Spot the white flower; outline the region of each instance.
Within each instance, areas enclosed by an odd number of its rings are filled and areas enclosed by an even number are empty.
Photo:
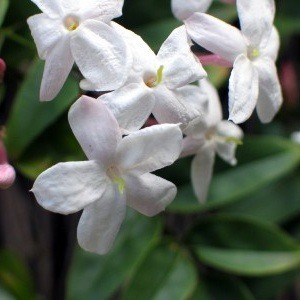
[[[206,79],[200,81],[200,90],[206,95],[208,102],[207,114],[204,118],[200,117],[198,120],[194,120],[186,130],[184,134],[188,135],[184,138],[183,146],[182,157],[190,155],[196,154],[192,162],[191,175],[193,187],[198,199],[201,203],[205,202],[209,186],[212,176],[215,157],[216,153],[225,161],[232,165],[236,164],[235,152],[237,145],[242,141],[243,133],[239,127],[233,123],[229,121],[222,120],[222,112],[219,97],[216,90]],[[200,106],[206,105],[203,100],[198,102]],[[195,98],[192,105],[195,105],[196,100]]]
[[[106,104],[114,114],[119,123],[120,127],[130,132],[137,130],[143,125],[152,112],[156,119],[160,123],[179,123],[186,124],[192,119],[199,115],[198,111],[190,110],[185,106],[182,98],[186,96],[184,87],[188,84],[206,76],[206,73],[198,60],[190,50],[189,40],[184,25],[174,30],[163,44],[158,52],[157,56],[141,38],[132,32],[125,29],[114,23],[114,27],[125,37],[131,48],[134,56],[133,67],[132,71],[124,87],[113,92],[100,97]],[[97,90],[97,86],[91,84],[87,81],[83,81],[80,86],[84,89],[93,90]]]
[[[171,6],[173,14],[176,18],[183,21],[184,20],[190,17],[193,13],[198,12],[206,12],[210,6],[212,4],[213,0],[172,0],[171,2]]]
[[[245,121],[249,118],[256,106],[258,115],[261,121],[265,123],[270,122],[278,111],[282,103],[282,94],[275,64],[277,57],[279,46],[279,37],[277,32],[273,25],[275,10],[274,0],[237,0],[237,6],[241,27],[241,31],[234,27],[224,22],[206,14],[198,13],[193,14],[185,23],[190,36],[194,41],[208,50],[220,56],[233,63],[233,69],[230,80],[229,87],[229,118],[236,123],[241,123]]]
[[[296,132],[295,132],[291,134],[291,138],[293,142],[294,141],[296,143],[300,144],[300,131]]]
[[[122,12],[123,0],[31,0],[44,12],[33,16],[27,20],[37,47],[40,58],[46,60],[40,95],[41,100],[51,100],[57,95],[64,83],[75,61],[84,76],[92,82],[96,82],[100,84],[103,91],[107,91],[115,89],[124,84],[128,71],[131,67],[132,61],[131,55],[123,39],[110,25],[110,21],[114,18],[120,16]]]
[[[203,12],[201,13],[207,12],[213,1],[214,0],[172,0],[171,2],[171,6],[173,14],[176,18],[182,21],[183,21],[190,17],[193,13],[198,12]],[[221,0],[222,2],[229,3],[233,3],[236,1],[234,0]]]
[[[84,249],[101,254],[108,252],[111,247],[125,215],[126,204],[143,214],[147,216],[154,216],[163,210],[174,198],[176,194],[176,188],[174,184],[161,178],[149,173],[173,163],[179,156],[182,146],[182,135],[179,125],[157,125],[136,132],[122,139],[121,133],[116,120],[104,104],[98,100],[83,96],[73,105],[69,113],[69,122],[74,133],[89,160],[90,161],[60,163],[49,169],[40,175],[35,182],[32,190],[39,204],[50,211],[66,214],[73,213],[84,209],[78,228],[78,237],[79,243]]]

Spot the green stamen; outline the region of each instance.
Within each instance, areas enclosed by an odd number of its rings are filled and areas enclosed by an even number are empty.
[[[115,175],[114,179],[113,179],[116,184],[117,184],[118,188],[120,194],[123,194],[126,186],[126,183],[124,179],[120,177],[116,176]]]
[[[229,143],[233,143],[239,146],[242,145],[243,145],[243,144],[242,140],[234,137],[227,137],[226,136],[225,141]]]

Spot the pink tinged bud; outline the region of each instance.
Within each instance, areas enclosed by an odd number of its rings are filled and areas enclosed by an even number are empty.
[[[8,188],[14,183],[16,175],[14,168],[8,163],[7,156],[6,152],[5,147],[2,141],[0,141],[0,189],[6,189]]]
[[[298,84],[298,78],[296,69],[294,65],[291,61],[286,61],[288,62],[283,63],[281,67],[280,74],[280,79],[283,91],[284,92],[287,104],[291,107],[296,107],[298,103],[298,100],[300,96]]]
[[[214,65],[218,66],[227,67],[231,68],[233,66],[232,63],[219,56],[215,54],[197,54],[198,59],[199,59],[203,66]]]
[[[7,163],[5,164],[0,165],[0,189],[6,189],[8,188],[14,183],[16,175],[15,171],[13,167]]]
[[[0,83],[2,82],[6,68],[6,65],[4,61],[0,58]]]

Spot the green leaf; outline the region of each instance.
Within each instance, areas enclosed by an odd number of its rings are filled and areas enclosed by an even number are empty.
[[[5,16],[9,6],[9,1],[7,0],[0,0],[0,27],[2,26]]]
[[[300,214],[300,203],[299,199],[300,191],[300,174],[294,174],[294,173],[278,182],[272,183],[255,194],[229,206],[225,207],[222,211],[228,214],[237,215],[245,215],[255,217],[265,221],[282,223],[290,220],[296,217]]]
[[[248,278],[246,282],[252,292],[255,296],[255,299],[261,299],[268,300],[275,299],[279,295],[283,293],[285,289],[286,289],[290,286],[300,278],[300,269],[295,269],[297,270],[290,271],[283,274],[268,277],[260,278]]]
[[[197,282],[197,273],[195,268],[185,253],[183,253],[174,245],[166,246],[161,245],[152,251],[145,259],[136,272],[134,277],[129,282],[127,287],[124,292],[122,299],[126,300],[137,299],[148,299],[157,300],[172,299],[176,300],[189,298],[196,286]]]
[[[187,238],[187,242],[196,253],[198,257],[203,263],[223,271],[234,274],[249,276],[264,276],[274,274],[278,274],[299,267],[300,263],[300,245],[277,227],[269,223],[256,220],[251,218],[223,215],[218,216],[203,218],[191,231]]]
[[[59,95],[51,102],[39,102],[40,79],[42,78],[43,66],[43,62],[39,61],[33,62],[33,64],[28,73],[17,94],[7,125],[7,136],[6,143],[11,159],[18,159],[25,150],[47,127],[55,122],[60,115],[68,109],[71,103],[75,100],[79,93],[78,84],[74,79],[70,78],[68,79]]]
[[[237,278],[234,278],[226,276],[216,275],[212,275],[208,273],[200,277],[200,281],[197,286],[197,288],[190,300],[230,300],[234,299],[245,300],[254,300],[254,297],[246,285],[242,281]]]
[[[207,201],[204,205],[199,205],[190,185],[180,187],[176,198],[168,208],[169,212],[184,213],[200,212],[211,209],[219,208],[240,200],[249,195],[254,193],[268,184],[285,176],[294,170],[299,164],[299,153],[293,151],[281,153],[243,165],[237,167],[230,170],[214,176],[211,185]]]
[[[78,161],[87,160],[78,142],[74,136],[67,120],[67,116],[64,114],[60,119],[43,132],[44,133],[32,143],[18,160],[15,164],[16,168],[24,175],[34,181],[38,175],[44,171],[57,163],[67,161]]]
[[[0,254],[0,283],[5,289],[7,291],[19,299],[35,299],[34,285],[31,277],[27,268],[21,260],[16,256],[12,253],[1,249]]]
[[[116,241],[111,252],[104,256],[95,255],[78,249],[75,254],[67,283],[67,299],[73,300],[92,299],[110,299],[117,288],[121,286],[123,282],[129,279],[133,274],[138,266],[147,254],[158,242],[160,238],[161,226],[160,218],[150,219],[130,211],[119,233]]]
[[[201,261],[213,267],[223,271],[239,275],[248,276],[263,276],[282,273],[300,267],[300,251],[280,252],[257,251],[245,250],[231,250],[208,247],[196,247],[196,253]]]

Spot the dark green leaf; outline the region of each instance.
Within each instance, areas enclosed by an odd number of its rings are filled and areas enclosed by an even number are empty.
[[[196,253],[201,261],[213,267],[223,271],[239,275],[250,276],[264,276],[272,274],[278,274],[300,267],[300,251],[278,252],[259,251],[243,250],[231,250],[209,247],[199,247],[196,248]]]
[[[197,275],[196,270],[187,256],[174,246],[170,245],[171,246],[160,246],[152,251],[148,255],[138,269],[130,282],[124,292],[122,299],[126,300],[137,299],[148,299],[157,300],[172,299],[176,300],[183,299],[188,299],[196,286],[197,282]]]
[[[200,260],[204,263],[226,272],[242,275],[253,276],[263,276],[273,274],[278,274],[296,268],[300,266],[300,245],[277,227],[269,223],[256,220],[252,218],[239,217],[235,216],[219,215],[219,216],[203,218],[198,225],[193,228],[187,239],[187,241],[196,252]]]
[[[299,164],[299,153],[293,151],[289,151],[270,156],[270,157],[258,160],[248,164],[242,165],[220,174],[215,175],[212,180],[207,202],[203,205],[198,204],[193,192],[192,187],[188,185],[179,188],[178,195],[168,209],[170,212],[183,213],[199,212],[211,209],[219,208],[240,200],[252,194],[265,186],[271,182],[283,177],[295,169]]]
[[[231,300],[235,299],[244,300],[253,300],[255,299],[245,284],[239,279],[225,276],[220,276],[205,274],[205,276],[201,276],[196,290],[190,300]]]
[[[255,194],[240,201],[232,205],[225,207],[223,211],[229,214],[246,215],[254,217],[271,222],[286,222],[300,214],[300,203],[299,199],[300,191],[300,176],[292,173],[291,175],[283,179],[279,182],[275,182],[262,189]]]
[[[5,17],[9,4],[9,1],[7,0],[1,0],[0,3],[0,27],[1,27]]]
[[[40,81],[42,77],[43,67],[43,62],[37,60],[32,66],[26,78],[22,84],[17,94],[12,111],[7,124],[7,137],[6,142],[8,150],[12,159],[17,159],[32,142],[50,125],[55,122],[62,113],[67,110],[71,103],[75,100],[79,93],[78,84],[74,79],[70,78],[68,79],[58,97],[52,101],[43,103],[39,101]]]
[[[6,291],[8,291],[18,299],[35,299],[34,285],[31,277],[27,268],[21,260],[16,256],[10,252],[3,250],[0,253],[0,284],[4,287]]]
[[[131,211],[130,212],[120,231],[115,244],[110,254],[103,256],[95,255],[78,249],[75,254],[68,280],[67,289],[67,299],[74,300],[91,299],[109,299],[122,283],[130,278],[138,266],[143,260],[145,256],[157,243],[160,238],[161,224],[160,219],[149,219]]]

